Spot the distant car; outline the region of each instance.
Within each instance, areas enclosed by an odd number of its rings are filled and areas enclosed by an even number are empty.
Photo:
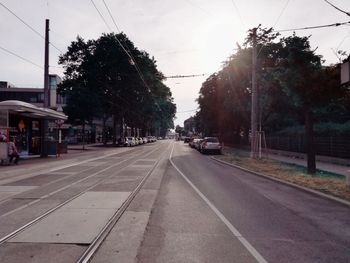
[[[195,144],[201,139],[199,138],[192,138],[189,143],[189,145],[191,148],[195,148]]]
[[[123,145],[130,147],[132,147],[136,145],[136,141],[134,137],[127,137],[125,141],[125,144]]]
[[[118,146],[124,146],[125,144],[125,140],[126,142],[125,138],[120,138],[122,137],[118,138],[117,143]]]
[[[195,147],[194,146],[194,140],[197,139],[193,137],[191,138],[190,139],[188,143],[191,148]]]
[[[203,140],[204,139],[195,139],[194,146],[194,148],[198,150],[199,152],[200,150],[201,144]]]
[[[136,139],[137,144],[139,145],[143,144],[143,142],[142,138],[138,137]]]
[[[219,141],[217,137],[205,137],[201,143],[200,144],[200,152],[203,153],[214,152],[220,154],[222,153],[222,146]]]
[[[151,142],[155,142],[155,137],[153,136],[147,136],[148,141]]]
[[[185,137],[184,139],[184,143],[189,143],[191,139],[190,137]]]

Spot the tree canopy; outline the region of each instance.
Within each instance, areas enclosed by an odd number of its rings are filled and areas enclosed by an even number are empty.
[[[340,78],[339,65],[324,66],[322,57],[310,48],[309,37],[299,37],[294,34],[288,37],[281,38],[271,29],[263,29],[259,27],[257,34],[257,69],[259,96],[260,124],[265,133],[270,135],[286,128],[304,124],[307,146],[310,174],[315,172],[313,145],[313,122],[344,122],[348,120],[349,113],[349,95],[347,90],[340,86]],[[199,131],[207,135],[219,135],[223,141],[233,144],[246,143],[249,139],[251,103],[252,41],[252,35],[250,31],[243,46],[238,46],[237,50],[224,64],[221,70],[213,74],[202,84],[197,101],[200,108],[195,117]]]
[[[112,34],[104,34],[96,40],[85,40],[78,36],[76,40],[71,43],[66,53],[60,56],[59,62],[64,68],[64,77],[58,91],[67,97],[67,107],[64,109],[71,121],[81,120],[90,121],[94,118],[107,118],[113,116],[115,121],[122,121],[131,127],[142,128],[143,132],[159,130],[164,133],[169,128],[173,128],[173,120],[176,110],[170,89],[163,82],[164,76],[157,68],[155,59],[150,57],[148,53],[136,48],[124,33]]]

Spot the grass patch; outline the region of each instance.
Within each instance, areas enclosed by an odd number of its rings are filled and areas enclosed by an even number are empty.
[[[269,159],[250,159],[249,152],[235,149],[225,149],[224,154],[216,157],[219,159],[234,164],[253,171],[267,175],[289,182],[316,190],[350,201],[350,190],[346,187],[345,176],[329,172],[318,170],[315,176],[308,175],[305,167],[299,165],[289,164]]]

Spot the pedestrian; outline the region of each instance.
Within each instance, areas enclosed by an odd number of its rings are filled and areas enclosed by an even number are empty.
[[[14,162],[17,166],[19,158],[19,154],[17,148],[15,144],[15,138],[13,138],[13,141],[9,141],[8,148],[8,155],[10,159],[9,160],[10,164],[12,162],[13,158],[15,158]]]

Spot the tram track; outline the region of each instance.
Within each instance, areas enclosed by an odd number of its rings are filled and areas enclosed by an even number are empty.
[[[121,164],[129,161],[135,159],[130,163],[118,170],[118,172],[101,178],[102,179],[72,197],[63,202],[62,202],[44,213],[25,224],[19,227],[15,230],[0,238],[0,245],[4,244],[9,240],[38,222],[73,200],[102,183],[106,180],[114,176],[135,163],[140,159],[144,159],[146,157],[151,155],[155,152],[164,148],[164,145],[160,145],[145,155],[143,149],[138,155],[131,156],[124,160],[120,162],[110,165],[99,171],[94,173],[78,181],[81,182],[88,179],[100,174]],[[132,193],[128,199],[130,201],[123,204],[123,206],[127,203],[129,204],[138,191],[139,185]],[[28,204],[22,207],[27,207],[34,204],[44,199],[40,197],[40,199],[33,201],[30,205]],[[52,195],[57,192],[64,190],[62,189],[57,190],[57,191],[50,193],[47,197]],[[148,173],[142,180],[141,182],[144,182],[145,178],[150,174]],[[72,184],[65,186],[64,188],[69,188]],[[159,162],[157,161],[155,165]],[[128,206],[126,204],[125,208]],[[77,184],[78,182],[73,183]],[[153,170],[154,168],[150,169]],[[14,213],[13,211],[10,212]]]
[[[50,173],[63,169],[82,164],[89,162],[96,161],[113,156],[124,155],[139,151],[140,149],[138,148],[136,149],[129,149],[125,151],[119,152],[114,152],[108,153],[102,156],[94,157],[90,158],[80,161],[73,161],[75,162],[67,161],[63,161],[64,163],[57,167],[52,168],[52,167],[47,168],[40,166],[35,170],[31,171],[33,169],[25,169],[21,170],[14,175],[13,172],[0,178],[0,184],[3,185],[15,181],[32,177],[41,173]],[[25,173],[24,175],[22,174]]]
[[[77,263],[86,263],[90,262],[90,261],[112,229],[126,210],[132,201],[139,192],[142,187],[151,174],[152,174],[159,164],[163,156],[160,156],[150,170],[144,177],[134,190],[129,196],[123,204],[110,219],[105,226],[95,238],[85,251],[78,260]],[[170,143],[164,152],[171,147]]]
[[[6,186],[14,182],[25,179],[29,179],[33,177],[38,175],[47,173],[49,174],[53,172],[59,172],[60,170],[76,166],[110,157],[118,157],[123,155],[126,155],[140,151],[140,149],[132,150],[120,153],[113,153],[105,155],[106,156],[92,158],[72,164],[60,166],[55,168],[51,168],[46,171],[40,171],[29,175],[27,174],[23,177],[18,178],[14,178],[8,182],[8,181],[4,182],[0,182],[0,186]],[[71,178],[76,177],[81,174],[83,174],[92,170],[98,168],[98,166],[92,166],[82,170],[77,174],[73,173],[69,175],[64,176],[61,178],[52,181],[40,187],[47,187],[54,184]],[[17,199],[19,195],[23,194],[23,192],[16,195],[10,196],[0,201],[0,205],[12,199]],[[53,195],[50,193],[39,197],[34,199],[39,199],[41,200],[47,197]],[[60,191],[65,189],[67,187],[53,191],[56,193]],[[70,183],[71,186],[78,181]],[[4,214],[0,214],[0,218],[5,215]],[[23,208],[28,206],[30,204],[26,204]],[[32,191],[36,191],[38,188],[31,190]],[[123,162],[121,162],[114,165],[118,165]],[[20,211],[20,208],[16,209]],[[80,182],[84,180],[79,180]],[[88,177],[85,178],[88,179]],[[8,213],[5,214],[8,215]]]

